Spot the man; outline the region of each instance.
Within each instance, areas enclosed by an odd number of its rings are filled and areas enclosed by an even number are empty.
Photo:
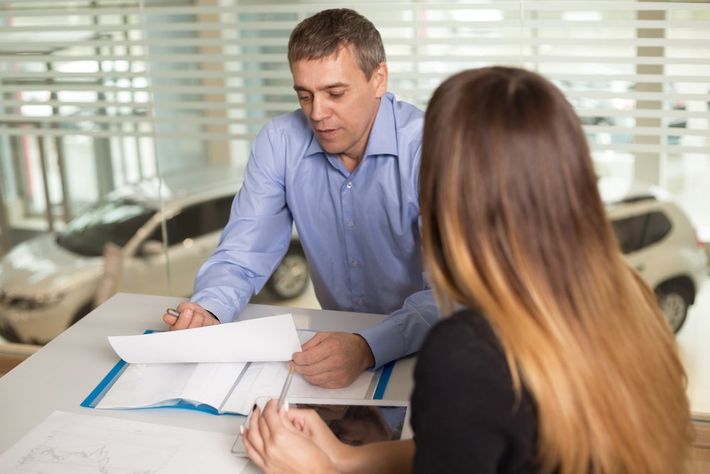
[[[438,320],[438,311],[422,270],[419,228],[418,179],[423,112],[409,104],[397,102],[392,94],[386,92],[388,73],[381,37],[371,22],[350,9],[333,9],[320,12],[298,24],[289,38],[288,59],[301,109],[274,119],[255,138],[243,185],[233,203],[230,219],[216,250],[198,272],[192,301],[179,305],[180,317],[164,315],[163,320],[175,330],[233,321],[254,294],[261,289],[287,250],[294,222],[307,258],[317,298],[324,309],[391,314],[382,324],[356,333],[319,332],[293,356],[292,366],[311,383],[330,388],[347,386],[364,370],[377,367],[418,350],[429,328]]]

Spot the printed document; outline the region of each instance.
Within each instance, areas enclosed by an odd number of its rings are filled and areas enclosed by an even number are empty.
[[[293,353],[301,350],[301,344],[314,335],[312,331],[296,331],[291,314],[167,333],[114,337],[108,338],[116,351],[128,364],[120,362],[81,405],[99,409],[128,409],[167,406],[196,409],[216,414],[247,414],[258,397],[278,397],[288,374],[288,363]],[[289,397],[363,399],[372,394],[376,382],[375,372],[365,371],[350,386],[342,389],[325,389],[311,385],[299,374],[295,375],[289,390]]]
[[[203,472],[218,474],[225,473],[238,473],[248,464],[246,459],[236,457],[229,452],[235,436],[223,433],[196,430],[108,417],[77,414],[55,411],[5,452],[0,457],[0,473],[50,473],[55,474],[100,473],[116,474],[123,473],[189,474]]]

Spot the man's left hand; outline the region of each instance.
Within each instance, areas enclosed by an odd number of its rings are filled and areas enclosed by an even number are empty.
[[[292,363],[295,371],[303,375],[306,380],[312,384],[326,388],[341,388],[349,385],[365,370],[374,366],[374,357],[368,344],[362,336],[355,334],[340,332],[319,332],[302,346],[302,352],[294,353]]]

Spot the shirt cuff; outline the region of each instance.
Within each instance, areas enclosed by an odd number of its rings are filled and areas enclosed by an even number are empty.
[[[375,361],[373,369],[377,369],[386,364],[403,356],[406,351],[404,341],[399,331],[394,328],[391,321],[386,320],[379,324],[361,330],[355,333],[363,337],[368,344],[373,355]]]
[[[214,315],[220,323],[232,322],[234,319],[232,311],[214,299],[196,297],[190,301],[197,304]]]

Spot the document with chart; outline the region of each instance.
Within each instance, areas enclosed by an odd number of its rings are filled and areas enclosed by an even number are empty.
[[[240,472],[247,464],[247,460],[234,457],[229,451],[235,435],[216,432],[196,430],[108,417],[55,411],[5,452],[0,455],[0,473],[43,473],[62,474],[93,473],[139,473],[189,474],[200,472],[215,474]]]

